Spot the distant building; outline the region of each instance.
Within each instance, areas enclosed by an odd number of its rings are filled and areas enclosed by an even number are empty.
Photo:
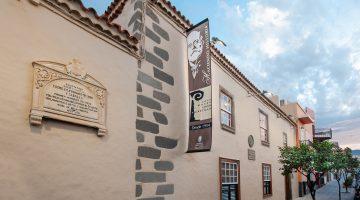
[[[303,109],[301,105],[297,102],[288,102],[285,100],[281,100],[280,102],[280,106],[283,111],[296,122],[297,122],[297,144],[300,145],[300,143],[312,144],[313,140],[314,132],[314,127],[315,121],[314,116],[314,112],[310,109],[309,108]]]
[[[285,100],[281,100],[280,103],[280,108],[291,118],[295,121],[297,125],[296,128],[296,144],[298,147],[302,143],[310,145],[312,146],[314,133],[315,115],[314,111],[309,108],[303,109],[299,103],[297,102],[289,102]],[[299,196],[303,196],[308,193],[308,190],[306,184],[306,177],[301,174],[302,173],[297,173],[298,184],[298,188]],[[276,96],[275,96],[271,98],[276,101],[278,97]]]

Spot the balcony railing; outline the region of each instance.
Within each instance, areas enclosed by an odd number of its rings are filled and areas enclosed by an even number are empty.
[[[315,129],[314,138],[315,139],[320,140],[324,140],[331,139],[332,137],[332,129],[327,129],[324,128],[320,129]]]

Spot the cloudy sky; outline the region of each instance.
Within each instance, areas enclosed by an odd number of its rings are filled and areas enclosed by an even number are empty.
[[[252,81],[262,90],[267,90],[291,101],[298,101],[305,107],[311,107],[316,111],[317,125],[321,127],[331,127],[335,129],[334,139],[339,140],[341,145],[360,149],[360,0],[288,0],[261,0],[257,1],[233,0],[172,0],[171,2],[194,24],[205,18],[209,18],[211,35],[220,38],[226,43],[228,47],[219,47],[224,54]],[[84,0],[86,5],[94,7],[102,14],[111,0]]]

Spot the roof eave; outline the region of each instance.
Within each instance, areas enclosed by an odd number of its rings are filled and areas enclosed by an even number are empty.
[[[129,32],[118,25],[109,23],[104,17],[98,15],[94,8],[86,8],[83,4],[81,0],[66,1],[54,0],[44,0],[48,5],[56,9],[70,17],[75,20],[99,32],[108,37],[112,40],[122,44],[126,46],[136,52],[138,49],[138,41],[135,37],[131,36]]]

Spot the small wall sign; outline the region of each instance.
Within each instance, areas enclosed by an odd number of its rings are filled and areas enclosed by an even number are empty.
[[[248,149],[248,159],[251,160],[255,160],[255,150],[251,149]]]
[[[103,85],[86,73],[79,61],[75,59],[67,65],[47,61],[33,62],[34,72],[33,93],[32,106],[30,114],[30,123],[33,125],[41,125],[43,117],[49,118],[97,128],[99,136],[106,135],[106,129],[105,124],[106,100],[107,92]]]

